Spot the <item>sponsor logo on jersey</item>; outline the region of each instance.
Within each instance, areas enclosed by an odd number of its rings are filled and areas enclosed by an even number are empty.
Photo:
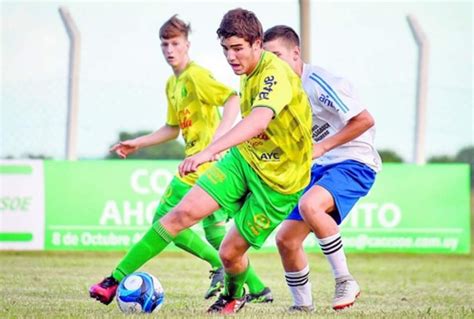
[[[321,94],[318,99],[322,104],[335,109],[338,113],[339,111],[340,110],[335,108],[333,103],[330,99],[329,95]]]
[[[187,96],[188,94],[187,90],[185,86],[183,86],[181,90],[181,97],[183,98]]]
[[[189,117],[189,116],[191,113],[188,108],[186,108],[178,112],[179,124],[180,129],[184,129],[189,127],[192,126],[192,121]]]
[[[328,130],[330,126],[328,123],[324,123],[324,124],[320,126],[316,125],[315,124],[312,128],[312,137],[314,141],[318,142],[320,141],[329,134],[329,130]]]
[[[179,121],[179,125],[180,129],[184,129],[189,127],[192,126],[192,120],[188,118],[185,118]]]
[[[270,140],[269,139],[268,135],[264,132],[263,132],[258,135],[250,139],[247,143],[251,146],[255,148],[256,147],[264,144],[264,141]]]
[[[263,152],[260,156],[260,160],[270,161],[275,160],[279,160],[280,158],[280,154],[276,152]]]
[[[264,82],[264,86],[262,90],[259,94],[259,100],[268,100],[269,98],[269,93],[273,91],[272,87],[277,84],[277,81],[276,81],[274,76],[273,75],[265,77]]]

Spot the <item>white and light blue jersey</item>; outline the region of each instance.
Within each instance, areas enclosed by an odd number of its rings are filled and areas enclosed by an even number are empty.
[[[319,142],[324,139],[337,133],[345,127],[350,119],[366,109],[357,96],[350,82],[343,78],[337,77],[322,68],[304,63],[303,69],[302,80],[303,86],[309,98],[312,109],[313,122],[312,132],[313,142]],[[355,160],[365,164],[377,172],[381,170],[381,160],[379,155],[374,146],[375,125],[354,140],[337,147],[324,154],[322,157],[315,159],[315,163],[322,165],[337,163],[347,160]]]

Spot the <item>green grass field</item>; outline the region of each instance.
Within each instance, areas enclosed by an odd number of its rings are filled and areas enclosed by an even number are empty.
[[[314,297],[317,311],[310,316],[322,318],[474,318],[474,254],[463,256],[387,254],[354,254],[348,256],[351,269],[361,285],[362,293],[355,307],[336,313],[330,307],[333,290],[333,280],[326,260],[318,253],[310,254],[311,275]],[[0,278],[0,318],[32,317],[37,318],[110,318],[123,317],[115,302],[107,306],[89,298],[87,290],[89,285],[99,280],[110,271],[123,253],[0,252],[1,267]],[[166,295],[164,307],[152,316],[173,318],[217,317],[204,313],[211,302],[201,298],[209,283],[207,264],[186,254],[169,252],[154,259],[143,268],[158,277],[164,286]],[[301,314],[290,314],[285,311],[291,304],[278,255],[274,253],[251,254],[251,259],[255,267],[274,294],[275,302],[267,305],[249,304],[237,316],[241,318],[260,318],[309,317]],[[141,315],[128,317],[145,318]]]

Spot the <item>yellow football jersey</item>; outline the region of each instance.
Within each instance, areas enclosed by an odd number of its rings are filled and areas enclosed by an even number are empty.
[[[304,188],[309,182],[312,153],[311,128],[311,110],[309,101],[303,89],[300,79],[287,64],[270,52],[264,52],[257,66],[250,75],[241,77],[241,112],[243,117],[247,116],[255,107],[268,107],[274,111],[274,117],[265,131],[259,135],[237,146],[242,155],[261,178],[271,187],[279,192],[287,194],[294,193]]]
[[[167,119],[166,124],[172,126],[179,126],[185,142],[185,156],[189,157],[205,149],[211,141],[220,121],[220,114],[216,107],[224,104],[230,96],[237,94],[234,90],[215,80],[209,71],[193,62],[190,62],[182,73],[178,76],[173,75],[168,79],[166,87],[166,94],[168,101]],[[195,183],[200,174],[208,168],[211,163],[207,163],[200,166],[198,171],[187,175],[180,180],[191,185]]]

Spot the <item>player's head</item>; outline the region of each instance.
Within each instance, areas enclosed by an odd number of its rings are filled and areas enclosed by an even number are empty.
[[[174,68],[184,67],[187,63],[189,59],[188,52],[190,44],[188,40],[188,36],[191,31],[190,24],[187,24],[175,15],[174,15],[162,25],[159,31],[162,52],[168,64]]]
[[[300,46],[300,41],[298,36],[296,32],[291,28],[287,26],[283,25],[277,25],[265,31],[264,35],[263,46],[264,49],[273,53],[283,60],[287,62],[292,68],[295,72],[299,73],[298,69],[301,63]]]
[[[261,23],[253,12],[240,8],[228,11],[223,17],[217,32],[219,38],[225,55],[228,62],[231,66],[235,74],[240,75],[245,74],[249,74],[256,68],[262,52],[262,45],[263,31]]]

